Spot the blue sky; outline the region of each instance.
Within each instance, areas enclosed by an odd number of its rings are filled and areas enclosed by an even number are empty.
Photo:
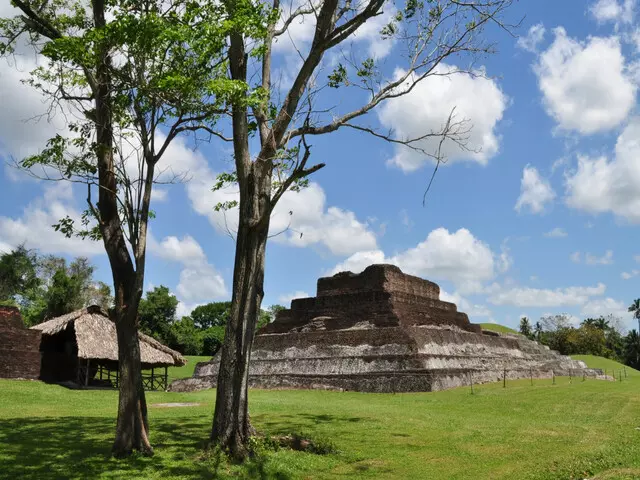
[[[314,161],[328,164],[311,178],[313,184],[303,192],[286,196],[272,218],[272,232],[286,230],[269,241],[264,304],[287,303],[292,296],[314,295],[316,278],[345,269],[360,271],[371,263],[396,262],[403,270],[440,283],[444,299],[455,302],[475,322],[494,321],[514,327],[522,314],[535,320],[547,313],[568,313],[577,319],[600,314],[618,315],[626,327],[634,325],[625,307],[640,294],[640,125],[637,108],[640,58],[640,30],[636,30],[640,4],[630,0],[569,1],[519,1],[508,15],[512,19],[525,18],[516,38],[491,31],[499,52],[475,64],[486,76],[473,77],[460,73],[427,81],[411,94],[367,117],[363,124],[395,129],[399,135],[410,135],[443,122],[452,107],[472,125],[468,153],[447,145],[448,163],[439,170],[424,207],[421,200],[434,165],[413,153],[349,129],[312,140]],[[201,143],[196,150],[187,137],[174,144],[164,161],[167,169],[190,172],[188,183],[158,187],[152,206],[158,217],[152,221],[146,285],[167,285],[181,301],[180,314],[199,304],[229,298],[235,244],[225,230],[225,218],[212,210],[217,202],[234,197],[233,189],[213,194],[210,190],[215,174],[230,167],[229,145]],[[98,267],[97,277],[110,284],[109,267],[100,243],[64,238],[49,226],[66,214],[77,215],[83,208],[84,190],[77,186],[37,181],[7,165],[0,172],[0,249],[6,250],[22,243],[41,251],[65,256],[88,255]],[[40,97],[19,82],[35,62],[26,56],[14,64],[0,63],[0,154],[6,162],[39,150],[54,131],[65,128],[62,119],[33,119],[47,110]],[[402,66],[398,45],[378,40],[376,23],[354,40],[352,48],[374,54],[389,77]],[[274,49],[283,89],[297,61],[285,40]],[[310,22],[292,25],[290,41],[304,47],[313,28]],[[330,100],[343,112],[360,100],[346,90]],[[226,225],[233,231],[232,211],[226,217]],[[0,16],[11,15],[10,7],[2,5]]]

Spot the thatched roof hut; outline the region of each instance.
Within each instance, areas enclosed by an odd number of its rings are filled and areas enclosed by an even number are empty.
[[[118,361],[118,347],[115,323],[97,306],[91,306],[53,319],[30,328],[41,331],[43,337],[56,335],[71,326],[74,328],[78,351],[78,358],[85,359]],[[188,362],[180,353],[169,348],[147,335],[139,333],[141,356],[141,361],[145,368],[164,366],[183,366]]]
[[[42,358],[41,378],[45,380],[60,381],[74,380],[78,383],[87,385],[99,374],[102,381],[103,366],[108,373],[108,380],[111,381],[112,370],[116,372],[115,383],[117,385],[118,344],[115,323],[97,306],[91,306],[53,319],[30,328],[42,332],[41,348]],[[186,365],[187,361],[180,353],[171,349],[145,334],[139,333],[142,369],[152,369],[165,366],[164,381],[166,385],[166,367]],[[155,378],[153,372],[149,388],[155,389],[154,382]]]

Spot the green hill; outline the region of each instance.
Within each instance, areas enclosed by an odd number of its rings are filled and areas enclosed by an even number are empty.
[[[479,325],[485,330],[494,331],[500,333],[513,333],[515,334],[520,333],[515,330],[509,327],[504,326],[499,324],[491,323],[480,323]]]
[[[617,373],[621,371],[626,371],[627,376],[640,377],[640,371],[634,369],[618,362],[607,358],[591,355],[572,355],[571,357],[576,360],[580,360],[585,362],[589,368],[598,368],[604,370],[606,369],[609,374],[613,371]]]

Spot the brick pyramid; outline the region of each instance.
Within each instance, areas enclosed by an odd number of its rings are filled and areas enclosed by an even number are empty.
[[[504,335],[485,331],[470,322],[467,315],[457,311],[456,305],[439,299],[440,290],[438,284],[403,273],[396,265],[371,265],[360,274],[345,272],[317,280],[317,297],[294,299],[289,310],[280,311],[275,320],[257,333],[252,352],[250,368],[250,385],[255,388],[291,388],[336,389],[375,392],[433,391],[475,383],[498,381],[505,375],[509,378],[550,377],[554,375],[580,375],[598,376],[601,372],[587,368],[583,362],[573,360],[519,335]],[[220,359],[214,357],[211,361],[197,364],[193,378],[175,381],[170,388],[175,391],[188,391],[214,387]]]

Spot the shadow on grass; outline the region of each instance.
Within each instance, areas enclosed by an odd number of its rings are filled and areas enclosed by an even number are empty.
[[[371,422],[371,419],[360,417],[354,417],[324,414],[309,414],[302,413],[294,415],[286,414],[275,417],[263,414],[252,416],[252,422],[254,420],[258,429],[263,428],[271,434],[276,435],[285,435],[294,432],[313,430],[315,426],[322,425],[329,425],[336,427],[343,425],[361,422],[365,420]]]
[[[265,458],[253,459],[240,466],[231,466],[219,455],[204,455],[202,450],[209,426],[208,417],[202,421],[179,419],[152,421],[152,441],[157,453],[151,458],[135,455],[125,460],[112,459],[109,453],[115,424],[113,419],[82,417],[60,417],[56,418],[26,418],[0,420],[0,478],[27,479],[116,478],[192,478],[197,479],[240,478],[289,480],[288,473],[275,471]]]

